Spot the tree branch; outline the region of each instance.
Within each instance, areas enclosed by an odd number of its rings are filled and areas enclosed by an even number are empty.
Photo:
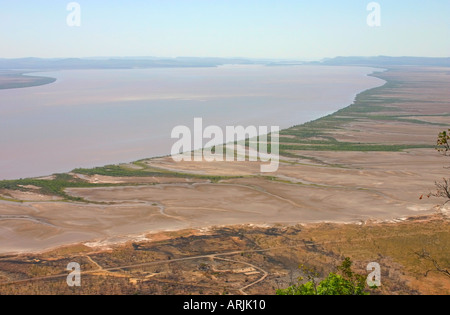
[[[429,253],[424,250],[426,249],[422,249],[422,252],[415,252],[419,259],[423,259],[432,263],[435,269],[427,270],[424,276],[427,277],[430,272],[438,272],[447,276],[448,277],[450,277],[450,271],[447,269],[442,268],[439,264]]]

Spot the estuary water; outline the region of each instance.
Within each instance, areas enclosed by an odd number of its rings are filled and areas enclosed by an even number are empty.
[[[385,81],[366,75],[381,70],[364,67],[296,66],[270,67],[266,66],[224,66],[215,68],[176,68],[109,70],[75,70],[32,74],[57,78],[55,83],[43,86],[19,89],[0,90],[0,179],[11,179],[42,176],[60,172],[66,172],[78,167],[90,167],[134,161],[139,159],[170,154],[170,149],[177,139],[171,139],[171,133],[174,126],[183,125],[193,128],[194,117],[203,117],[203,125],[234,126],[278,126],[285,128],[312,120],[334,112],[351,104],[357,94],[367,89],[382,85]]]

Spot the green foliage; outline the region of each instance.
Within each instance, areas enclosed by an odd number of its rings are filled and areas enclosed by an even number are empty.
[[[313,151],[346,151],[369,152],[399,152],[403,150],[409,149],[426,148],[431,148],[434,146],[428,145],[400,145],[395,144],[389,145],[380,144],[360,143],[341,142],[335,143],[331,143],[325,144],[304,144],[306,145],[298,144],[280,144],[280,151],[292,150]]]
[[[366,116],[367,120],[368,119],[386,121],[393,121],[410,123],[426,125],[443,126],[445,126],[445,124],[439,123],[435,123],[417,119],[412,119],[400,118],[403,117],[408,117],[406,116],[397,116],[377,115]]]
[[[323,280],[318,285],[315,280],[318,276],[318,274],[315,270],[300,266],[308,281],[302,284],[300,283],[304,280],[303,276],[299,278],[299,283],[285,289],[276,290],[277,295],[370,295],[365,290],[366,286],[365,277],[354,272],[351,270],[352,263],[350,258],[346,258],[338,268],[338,273],[331,273]]]
[[[25,186],[36,186],[40,193],[47,195],[53,195],[62,197],[67,200],[76,201],[84,201],[82,198],[70,196],[65,191],[66,188],[72,188],[93,187],[97,185],[83,181],[68,174],[56,174],[54,179],[50,180],[38,179],[32,178],[28,179],[10,180],[0,181],[0,189],[18,190],[25,191],[29,190]]]
[[[439,132],[437,143],[437,150],[445,155],[450,151],[450,129],[447,130],[449,131],[444,131],[440,133]]]
[[[357,95],[354,103],[329,115],[310,122],[281,131],[280,135],[291,136],[291,137],[280,137],[280,152],[283,156],[290,157],[296,157],[295,151],[349,151],[372,152],[376,151],[383,152],[398,152],[406,149],[427,148],[433,147],[426,144],[418,144],[404,145],[396,144],[390,145],[371,143],[354,143],[337,141],[334,137],[335,132],[349,123],[363,121],[367,119],[381,121],[388,121],[403,122],[415,124],[437,125],[441,126],[443,124],[414,119],[414,115],[399,115],[394,113],[401,110],[394,105],[396,104],[414,101],[403,97],[398,98],[387,96],[392,93],[385,94],[387,90],[403,86],[405,82],[397,81],[392,78],[383,76],[383,74],[377,73],[374,77],[380,77],[387,81],[385,85],[365,91]]]
[[[102,167],[98,167],[89,169],[83,168],[74,169],[72,172],[78,174],[86,175],[90,176],[99,175],[105,176],[122,177],[135,177],[158,176],[164,176],[159,172],[151,172],[146,170],[126,168],[119,165],[109,165]]]
[[[46,195],[62,197],[66,201],[88,202],[82,198],[71,196],[65,192],[65,188],[79,188],[102,187],[118,186],[120,184],[92,183],[66,173],[63,174],[54,174],[52,179],[41,179],[33,178],[13,180],[6,180],[0,181],[0,189],[16,190],[23,191],[34,191]],[[129,167],[118,165],[111,165],[89,169],[84,169],[80,168],[72,171],[73,173],[90,176],[101,175],[116,177],[166,177],[200,179],[210,180],[212,182],[217,182],[224,179],[237,178],[241,178],[241,176],[222,176],[204,175],[181,173],[163,170],[159,170],[146,167],[144,163],[139,162],[135,162],[134,165],[142,167],[141,169],[133,169]],[[7,200],[20,202],[20,200],[1,198]],[[26,187],[28,186],[34,186],[34,188]]]
[[[277,295],[320,295],[314,290],[316,290],[313,283],[311,282],[307,282],[307,283],[300,285],[294,285],[286,289],[282,289],[276,291]]]
[[[78,174],[86,175],[90,176],[99,175],[115,177],[162,177],[185,178],[191,178],[210,180],[213,182],[217,182],[224,179],[239,178],[242,176],[225,176],[203,175],[184,173],[152,168],[148,167],[143,163],[139,162],[135,162],[134,164],[143,168],[139,169],[133,169],[125,166],[117,165],[109,165],[102,167],[98,167],[89,169],[81,168],[75,169],[71,172]]]

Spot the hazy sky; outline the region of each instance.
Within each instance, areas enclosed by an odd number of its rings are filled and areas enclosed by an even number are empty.
[[[355,55],[362,56],[382,55],[401,56],[450,56],[450,0],[391,0],[377,1],[381,7],[381,27],[369,27],[366,20],[369,13],[366,8],[371,1],[367,0],[147,0],[78,0],[81,7],[81,27],[69,27],[65,21],[70,12],[66,10],[68,0],[0,0],[0,58],[37,57],[143,56],[160,56],[164,57],[197,56],[315,59],[327,57]]]

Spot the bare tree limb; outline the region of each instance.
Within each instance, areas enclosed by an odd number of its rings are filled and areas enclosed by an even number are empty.
[[[436,192],[432,192],[427,195],[428,198],[433,197],[440,198],[444,198],[448,199],[441,205],[441,208],[450,202],[450,179],[448,179],[444,178],[442,182],[435,182],[435,185],[437,189]]]
[[[436,192],[431,192],[426,196],[429,198],[431,197],[444,198],[448,199],[441,205],[441,209],[445,205],[450,202],[450,179],[444,178],[442,182],[434,182],[437,189]],[[448,129],[448,133],[446,130],[438,134],[437,145],[436,150],[441,153],[445,156],[449,156],[448,153],[450,153],[450,129]],[[419,198],[423,200],[423,195]],[[447,169],[450,167],[445,167],[443,168]]]
[[[430,272],[438,272],[447,276],[448,277],[450,277],[450,271],[449,269],[445,269],[442,267],[440,265],[429,253],[424,250],[423,248],[421,252],[415,252],[419,259],[422,259],[430,262],[433,264],[434,268],[426,271],[424,276],[427,277]]]

